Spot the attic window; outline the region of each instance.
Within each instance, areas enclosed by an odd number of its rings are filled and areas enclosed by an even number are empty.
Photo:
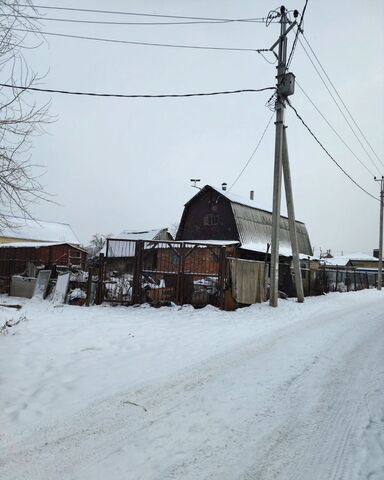
[[[203,218],[203,224],[206,226],[218,225],[219,223],[219,215],[210,213],[208,214],[206,214]]]

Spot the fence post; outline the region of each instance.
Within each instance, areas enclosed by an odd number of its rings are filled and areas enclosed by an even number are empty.
[[[90,268],[88,268],[88,275],[87,286],[86,297],[85,306],[89,307],[90,305],[90,299],[92,287],[92,274],[93,270],[90,266]]]
[[[349,292],[350,288],[349,289],[350,285],[350,281],[348,269],[348,265],[346,268],[346,272],[345,281],[347,289],[347,292]]]
[[[224,290],[225,286],[226,259],[226,248],[227,247],[224,246],[220,247],[220,260],[219,267],[218,290],[218,307],[223,310],[224,310],[225,306],[225,294]]]
[[[183,242],[180,247],[180,251],[178,265],[176,280],[176,289],[175,296],[177,304],[183,305],[184,301],[184,287],[185,281],[184,277],[185,269],[185,262],[186,258],[184,254],[185,250],[185,245]]]
[[[338,275],[339,271],[338,270],[338,266],[336,266],[336,278],[335,287],[335,291],[339,290],[338,289]]]
[[[144,242],[141,240],[135,242],[135,259],[133,272],[132,293],[132,304],[138,304],[142,302],[141,295],[141,280],[143,265],[143,258]]]
[[[98,278],[98,282],[96,296],[96,302],[95,300],[96,305],[100,305],[102,303],[103,299],[104,291],[103,287],[104,277],[104,255],[102,252],[99,256],[99,265]]]
[[[353,272],[354,284],[354,291],[356,291],[356,271],[354,268]]]

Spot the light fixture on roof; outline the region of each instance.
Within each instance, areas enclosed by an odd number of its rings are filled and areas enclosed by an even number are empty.
[[[227,183],[225,182],[224,181],[221,185],[222,190],[225,191],[227,190]]]

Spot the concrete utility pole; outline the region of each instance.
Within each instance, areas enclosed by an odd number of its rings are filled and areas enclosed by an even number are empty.
[[[379,179],[374,176],[374,180],[380,182],[380,215],[379,248],[379,255],[378,272],[377,289],[380,290],[382,289],[382,273],[383,265],[382,261],[383,251],[383,216],[384,194],[384,175]]]
[[[295,277],[295,282],[297,299],[299,303],[304,302],[304,295],[299,255],[298,241],[295,216],[293,197],[289,160],[286,130],[287,127],[284,127],[283,138],[283,150],[282,161],[287,208],[289,225],[289,229],[292,252],[293,261]]]
[[[276,114],[275,152],[274,171],[273,200],[272,230],[271,247],[271,270],[270,275],[271,279],[270,294],[270,305],[276,307],[278,303],[278,283],[279,261],[279,238],[280,216],[281,192],[282,160],[283,134],[283,126],[285,110],[285,101],[279,92],[279,88],[282,78],[286,71],[287,40],[286,36],[287,16],[285,9],[282,5],[281,9],[280,28],[280,37],[278,41],[279,48],[278,55],[277,78],[277,98],[275,106]]]
[[[287,34],[296,24],[295,20],[287,30],[288,17],[285,7],[281,5],[280,12],[280,37],[271,48],[272,51],[278,44],[279,48],[278,53],[277,80],[277,97],[275,105],[276,113],[276,123],[274,174],[273,199],[272,226],[271,251],[271,272],[270,305],[274,307],[278,306],[278,295],[279,291],[278,287],[279,269],[279,239],[280,217],[281,193],[282,167],[285,106],[287,96],[292,94],[294,89],[294,75],[286,73],[287,47]]]

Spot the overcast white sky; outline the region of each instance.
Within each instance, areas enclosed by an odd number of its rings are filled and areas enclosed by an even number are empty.
[[[271,92],[205,98],[152,100],[136,99],[110,99],[53,95],[51,112],[58,120],[47,128],[48,134],[35,139],[32,159],[47,166],[44,183],[62,207],[43,203],[33,209],[38,218],[70,223],[82,242],[87,243],[94,233],[117,233],[124,228],[140,229],[168,226],[180,219],[184,203],[196,192],[190,186],[189,178],[202,178],[202,184],[220,185],[234,180],[253,150],[271,114],[265,104]],[[264,87],[275,85],[275,68],[256,53],[175,49],[113,44],[46,36],[47,44],[27,53],[35,71],[48,73],[41,85],[49,88],[118,93],[176,93]],[[381,0],[309,1],[305,21],[305,34],[344,100],[380,157],[384,158],[383,126],[384,38],[382,23],[384,4]],[[357,251],[371,252],[377,245],[379,204],[360,191],[339,171],[288,109],[286,119],[297,217],[307,224],[312,244],[335,253]],[[279,24],[240,23],[160,26],[116,26],[69,24],[45,21],[42,28],[47,31],[139,41],[254,48],[269,48],[278,37]],[[280,4],[269,1],[187,0],[160,1],[78,0],[42,1],[38,4],[192,16],[238,18],[261,17]],[[374,168],[342,117],[299,44],[291,68],[301,85],[366,166]],[[326,147],[355,179],[371,192],[378,195],[378,186],[330,129],[298,88],[291,100]],[[250,189],[255,190],[255,205],[271,209],[274,144],[274,127],[272,123],[259,150],[232,192],[247,196]],[[144,21],[142,17],[108,16],[39,10],[50,17]],[[286,8],[303,10],[304,0],[288,2]],[[51,97],[36,93],[36,98],[42,102]]]

